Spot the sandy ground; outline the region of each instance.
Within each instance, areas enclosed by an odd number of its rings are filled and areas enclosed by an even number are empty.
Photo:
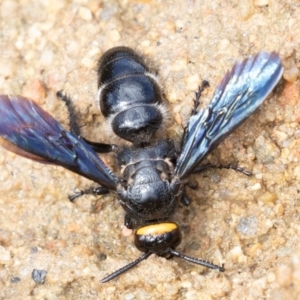
[[[210,84],[202,99],[203,106],[208,103],[218,82],[235,61],[264,50],[278,52],[285,67],[284,79],[269,98],[250,119],[226,139],[207,159],[215,163],[237,163],[253,173],[251,178],[230,170],[209,170],[191,178],[199,183],[198,190],[189,192],[193,203],[187,208],[179,208],[175,217],[183,229],[184,238],[179,250],[191,256],[204,258],[225,265],[226,273],[219,273],[177,259],[169,260],[153,256],[117,279],[105,284],[99,282],[103,277],[140,256],[132,243],[132,234],[123,225],[124,212],[114,196],[95,197],[85,196],[72,205],[66,197],[76,189],[88,186],[91,182],[60,167],[39,164],[0,149],[0,299],[256,299],[300,299],[300,223],[299,219],[300,137],[299,69],[300,65],[300,1],[266,0],[196,1],[118,1],[74,0],[28,1],[1,0],[0,5],[0,94],[22,94],[35,100],[68,129],[68,121],[65,107],[55,96],[56,91],[62,89],[72,96],[80,113],[85,136],[96,141],[119,141],[107,135],[107,128],[96,104],[96,76],[95,67],[100,56],[105,50],[118,45],[130,46],[142,53],[158,69],[163,80],[165,94],[169,104],[170,121],[167,131],[169,137],[179,141],[191,107],[194,93],[202,79],[207,79]],[[38,274],[47,274],[43,284],[32,280],[33,269]],[[106,155],[103,159],[110,166],[114,165],[114,157]]]

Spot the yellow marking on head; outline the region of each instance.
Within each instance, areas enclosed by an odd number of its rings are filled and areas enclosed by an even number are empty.
[[[164,233],[169,232],[178,228],[177,224],[170,222],[168,223],[164,223],[152,224],[141,227],[137,229],[136,234],[137,235],[159,235]]]

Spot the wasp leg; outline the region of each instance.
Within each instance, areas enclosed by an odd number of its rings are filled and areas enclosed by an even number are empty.
[[[209,82],[205,80],[203,80],[201,86],[198,87],[198,91],[196,93],[195,91],[195,96],[196,96],[194,100],[193,99],[194,105],[194,106],[192,110],[191,115],[192,116],[196,114],[197,114],[197,110],[200,103],[201,93],[202,95],[203,90],[207,87],[209,87]]]
[[[240,172],[247,176],[251,176],[252,174],[252,173],[242,168],[235,164],[230,164],[224,165],[222,164],[214,165],[210,163],[208,163],[208,164],[196,167],[193,171],[193,173],[199,173],[210,168],[225,169],[230,169],[234,170],[238,172]]]
[[[193,101],[194,103],[193,108],[190,114],[190,118],[195,115],[197,114],[198,110],[197,110],[200,103],[200,98],[202,93],[205,88],[209,86],[209,82],[205,80],[204,79],[202,83],[198,88],[198,90],[199,91],[195,92],[195,98]],[[183,135],[181,141],[181,149],[185,143],[188,136],[188,124],[184,129]]]
[[[184,188],[183,194],[181,200],[180,200],[183,205],[188,206],[191,202],[191,200],[189,198],[186,193],[186,189]],[[197,189],[198,185],[196,182],[188,182],[187,184],[186,182],[185,188],[186,186],[192,189]]]
[[[82,137],[81,137],[84,141],[90,145],[96,153],[103,153],[116,152],[118,148],[117,145],[112,144],[100,143],[91,141],[86,139]]]
[[[78,113],[77,113],[72,101],[71,98],[64,94],[63,91],[58,91],[56,94],[57,98],[65,102],[66,105],[68,110],[69,118],[70,131],[74,134],[78,136],[81,136],[79,123],[77,119],[78,119]]]
[[[79,192],[72,195],[68,195],[70,196],[68,197],[71,202],[74,202],[75,199],[81,197],[81,196],[90,194],[93,195],[102,195],[110,193],[108,192],[110,191],[106,188],[100,186],[98,187],[90,187],[86,189],[79,191]]]
[[[186,194],[187,193],[184,193],[180,201],[181,201],[181,203],[185,206],[190,206],[188,205],[192,202],[191,201]]]
[[[124,224],[128,229],[132,229],[136,228],[137,224],[136,220],[135,220],[132,218],[127,214],[125,214],[124,223]]]
[[[91,141],[82,137],[80,128],[81,128],[78,121],[78,113],[77,113],[72,101],[70,97],[64,94],[63,91],[58,91],[56,95],[60,100],[64,101],[67,107],[69,116],[70,131],[82,139],[92,147],[95,152],[100,153],[105,153],[114,152],[117,150],[117,146],[115,145],[108,144],[104,143],[99,143]]]

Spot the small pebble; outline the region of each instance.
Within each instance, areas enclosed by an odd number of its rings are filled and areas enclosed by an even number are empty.
[[[92,17],[92,12],[86,7],[80,7],[78,13],[80,18],[84,20],[84,21],[88,21],[92,20],[93,16]]]
[[[258,223],[258,221],[256,217],[252,216],[247,216],[249,217],[245,217],[241,218],[237,226],[237,231],[238,231],[246,235],[255,235],[257,231]]]
[[[32,278],[36,283],[43,284],[45,281],[46,276],[47,272],[48,271],[42,270],[33,269],[32,274]]]
[[[254,2],[255,6],[259,6],[260,7],[269,5],[269,0],[255,0]]]

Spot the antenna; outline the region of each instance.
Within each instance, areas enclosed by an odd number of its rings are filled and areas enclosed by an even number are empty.
[[[192,263],[207,267],[208,268],[212,269],[216,269],[220,271],[220,272],[224,272],[225,270],[225,268],[214,264],[204,260],[191,257],[185,255],[181,253],[176,251],[176,250],[170,248],[169,251],[171,254],[177,257],[182,258],[187,261],[192,262]]]
[[[134,261],[118,270],[107,276],[100,281],[103,283],[107,282],[122,274],[135,266],[142,261],[148,258],[154,252],[147,251],[149,252],[146,252],[140,257]]]

